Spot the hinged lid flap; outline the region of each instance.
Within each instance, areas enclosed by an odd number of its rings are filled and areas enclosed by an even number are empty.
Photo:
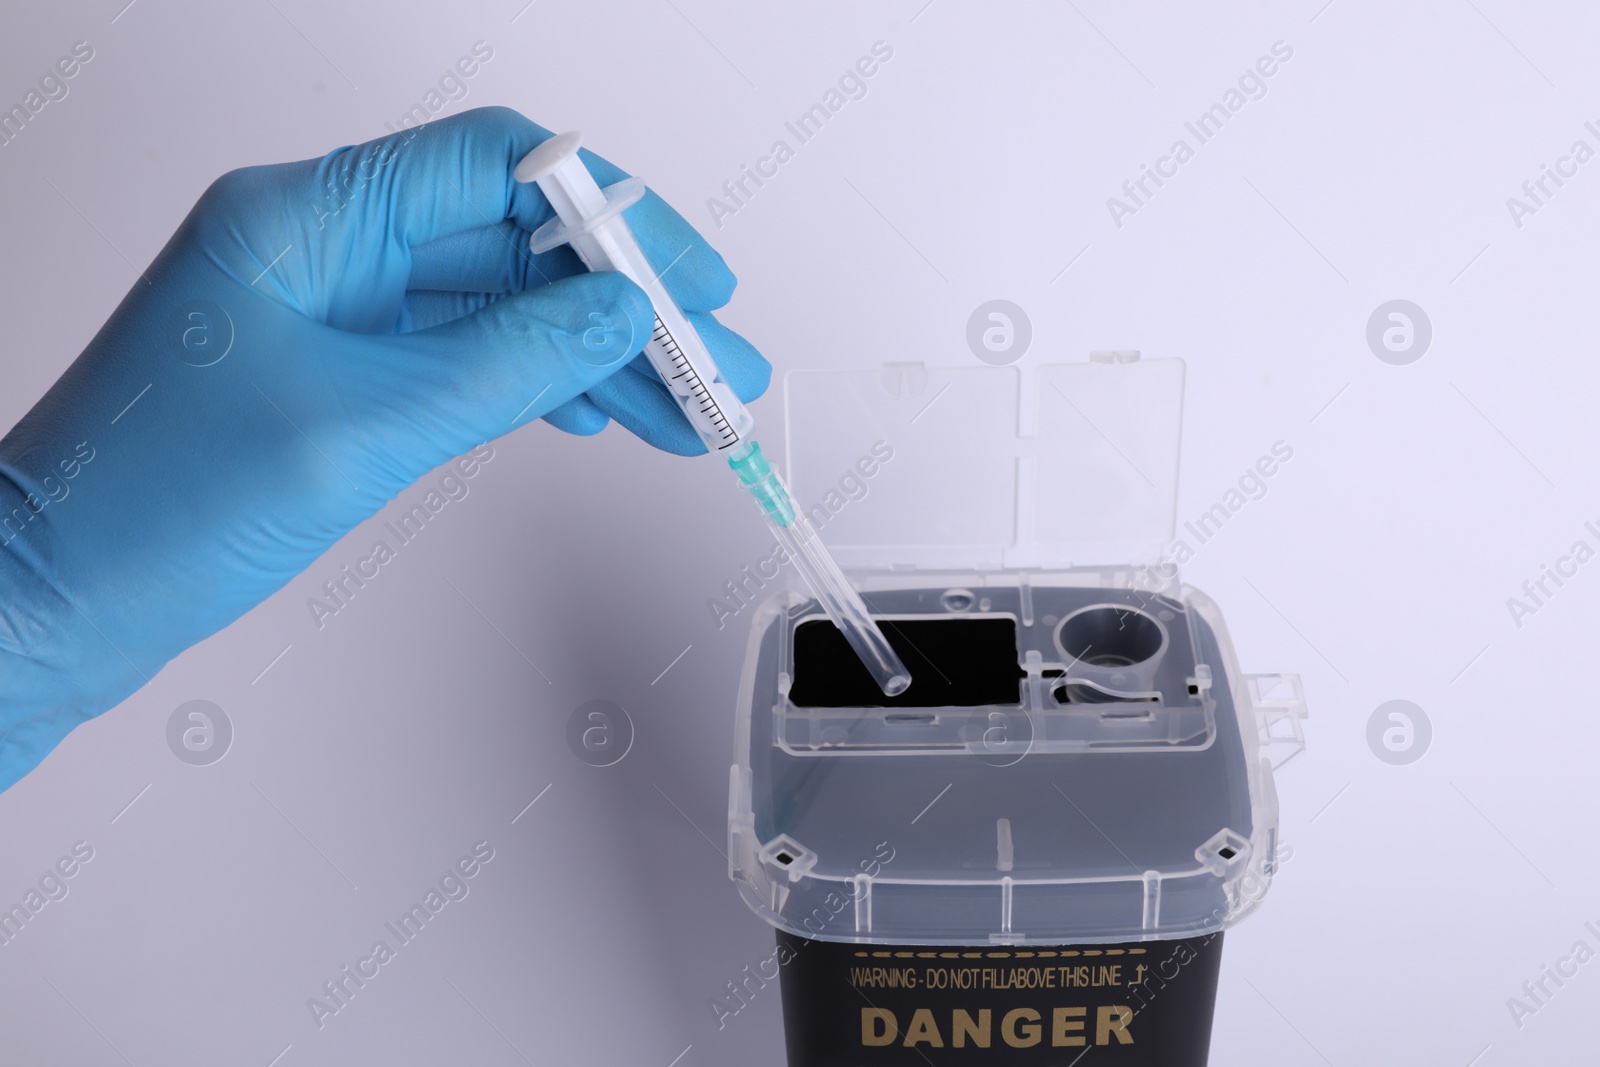
[[[926,567],[980,568],[1138,564],[1153,561],[1173,535],[1180,445],[1184,363],[1179,359],[1139,360],[1136,353],[1095,353],[1090,362],[1032,367],[928,368],[916,363],[888,364],[879,370],[795,371],[785,376],[787,475],[797,498],[842,566],[857,568]]]

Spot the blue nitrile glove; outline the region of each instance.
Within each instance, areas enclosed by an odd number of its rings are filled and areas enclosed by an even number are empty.
[[[537,417],[573,433],[596,433],[613,417],[652,445],[688,455],[705,450],[642,356],[654,317],[642,290],[619,274],[587,274],[569,248],[532,257],[527,234],[553,214],[536,186],[513,181],[513,167],[550,133],[508,109],[487,107],[314,160],[235,171],[216,181],[86,350],[0,444],[0,789],[9,786],[39,762],[74,726],[120,702],[184,649],[229,624],[298,574],[344,534],[432,468]],[[754,349],[708,314],[728,301],[736,282],[716,252],[656,195],[649,194],[625,215],[668,286],[701,333],[735,392],[748,401],[765,389],[770,368]],[[584,160],[603,186],[627,175],[587,153]]]

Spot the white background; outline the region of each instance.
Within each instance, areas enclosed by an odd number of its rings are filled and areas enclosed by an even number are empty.
[[[1581,6],[1480,0],[1204,5],[896,3],[772,5],[696,0],[344,4],[103,0],[6,11],[0,41],[0,102],[10,106],[78,39],[97,55],[0,156],[0,424],[16,421],[74,358],[215,175],[242,165],[308,157],[383,134],[477,40],[494,48],[461,108],[498,102],[566,130],[648,181],[705,231],[742,280],[725,318],[782,368],[977,363],[964,340],[968,314],[993,297],[1016,301],[1034,324],[1023,367],[1122,346],[1189,361],[1179,520],[1204,512],[1278,439],[1295,455],[1185,570],[1225,611],[1246,671],[1300,671],[1310,700],[1309,749],[1279,775],[1284,840],[1295,850],[1263,908],[1227,937],[1213,1046],[1215,1064],[1556,1064],[1592,1058],[1600,963],[1587,965],[1519,1028],[1506,1004],[1600,920],[1594,831],[1594,611],[1600,564],[1591,564],[1518,628],[1505,602],[1600,519],[1591,448],[1596,385],[1591,329],[1600,162],[1592,162],[1517,227],[1505,202],[1600,120],[1594,14]],[[127,703],[81,729],[0,801],[0,902],[11,903],[80,838],[96,856],[0,956],[0,1058],[9,1064],[631,1063],[661,1067],[782,1061],[776,987],[718,1029],[707,1000],[771,950],[771,931],[740,903],[725,873],[726,780],[744,623],[716,630],[705,600],[769,542],[717,464],[653,454],[618,429],[580,441],[538,424],[503,440],[470,490],[320,632],[305,601],[372,539],[359,529],[276,597],[172,664]],[[479,838],[497,850],[470,890],[319,1032],[305,1003]],[[717,228],[705,203],[881,39],[894,57],[749,204]],[[1294,49],[1267,87],[1119,229],[1106,205],[1278,41]],[[596,770],[568,751],[566,718],[591,698],[626,707],[638,736],[622,763]],[[225,760],[195,769],[167,750],[167,716],[196,697],[222,705],[237,731]],[[1396,697],[1424,707],[1435,735],[1419,763],[1390,767],[1368,750],[1367,717]],[[1419,362],[1389,366],[1367,348],[1367,317],[1395,297],[1421,305],[1435,334]],[[777,441],[777,386],[754,410]]]

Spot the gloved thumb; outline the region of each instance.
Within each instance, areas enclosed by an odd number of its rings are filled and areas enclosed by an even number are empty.
[[[442,461],[540,417],[625,367],[646,345],[654,327],[654,313],[645,292],[623,274],[607,271],[581,274],[506,296],[467,316],[420,331],[383,338],[376,357],[386,362],[380,372],[400,395],[394,403],[405,423],[398,430],[414,435],[420,426]]]

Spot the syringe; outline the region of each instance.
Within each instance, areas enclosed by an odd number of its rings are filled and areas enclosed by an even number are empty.
[[[624,274],[646,291],[655,311],[654,333],[644,350],[685,416],[712,453],[724,453],[740,484],[766,515],[781,545],[819,601],[886,694],[896,697],[910,686],[911,677],[855,590],[845,578],[752,436],[753,418],[722,378],[708,350],[655,273],[624,219],[623,210],[644,196],[645,184],[634,177],[601,189],[578,157],[580,134],[569,132],[548,139],[525,156],[514,170],[519,182],[536,182],[558,215],[531,234],[530,247],[535,254],[569,243],[589,270],[615,270]]]

